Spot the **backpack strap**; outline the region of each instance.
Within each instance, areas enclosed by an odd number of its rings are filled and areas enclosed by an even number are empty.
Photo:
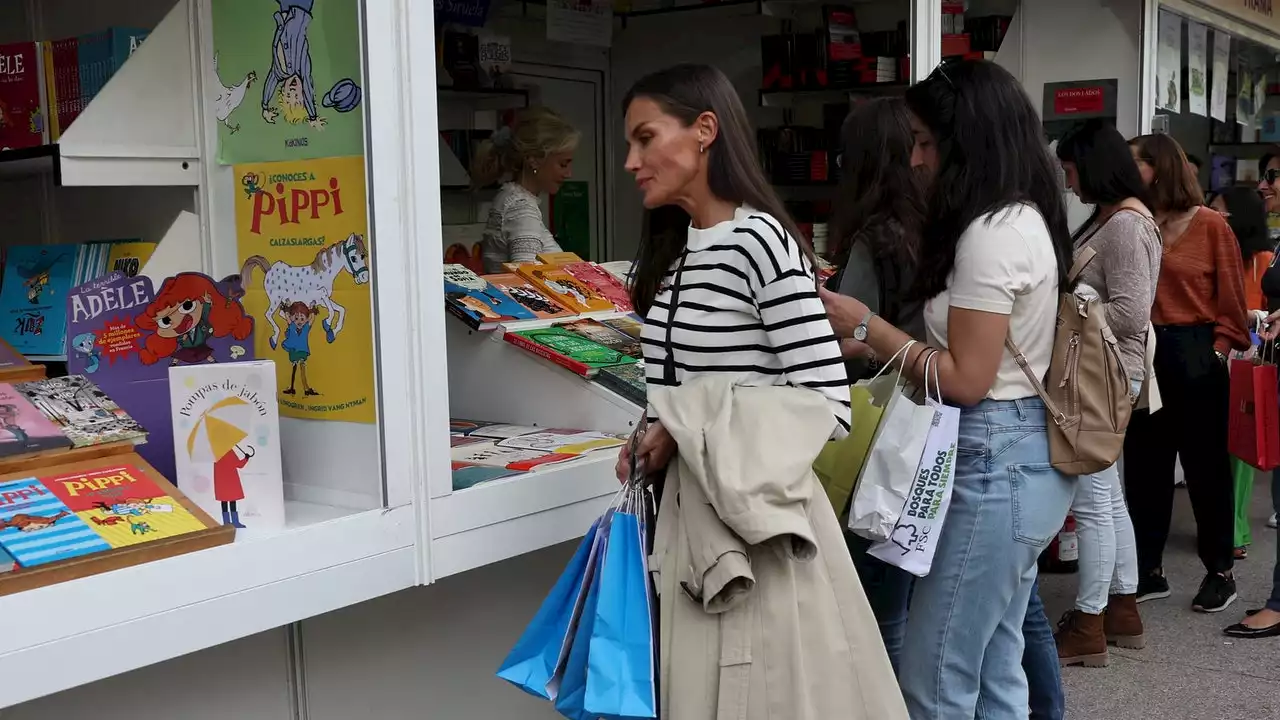
[[[1043,386],[1042,382],[1030,368],[1026,357],[1014,342],[1010,335],[1006,335],[1005,346],[1012,355],[1020,368],[1031,383],[1037,394],[1044,403],[1055,424],[1061,428],[1066,424],[1068,419],[1057,407]]]

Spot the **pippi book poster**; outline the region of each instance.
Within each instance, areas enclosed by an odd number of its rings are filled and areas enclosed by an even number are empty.
[[[279,410],[286,417],[371,423],[375,421],[373,328],[363,160],[361,156],[294,162],[235,166],[237,242],[245,307],[256,321],[255,346],[257,357],[276,361]]]
[[[219,0],[212,4],[213,33],[212,86],[214,117],[218,131],[218,161],[223,164],[292,160],[353,155],[363,152],[363,103],[360,28],[357,0]]]
[[[150,278],[114,272],[73,289],[67,299],[68,337],[68,373],[86,375],[148,432],[148,441],[138,451],[166,477],[176,477],[168,402],[168,368],[174,365],[219,363],[253,359],[253,322],[239,301],[243,293],[236,278],[220,282],[200,273],[181,273],[164,280],[157,292]]]

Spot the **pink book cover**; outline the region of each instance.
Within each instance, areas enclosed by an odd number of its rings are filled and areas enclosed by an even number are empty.
[[[42,54],[38,45],[34,41],[8,44],[0,44],[0,150],[14,150],[38,146],[44,143],[46,122],[45,112],[42,106],[42,85],[41,72]]]
[[[0,383],[0,457],[32,452],[65,448],[72,446],[71,441],[54,422],[49,419],[12,385],[7,383]]]
[[[588,262],[578,262],[561,266],[575,278],[592,286],[621,312],[628,313],[633,311],[629,293],[623,284],[614,276],[596,264]]]

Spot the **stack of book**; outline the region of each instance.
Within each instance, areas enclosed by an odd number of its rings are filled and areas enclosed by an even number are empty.
[[[594,452],[620,447],[625,440],[612,434],[572,429],[553,429],[471,420],[451,420],[451,444],[453,487],[455,491],[552,466],[581,460]]]

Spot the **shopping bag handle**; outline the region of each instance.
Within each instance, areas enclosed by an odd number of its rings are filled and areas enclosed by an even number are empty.
[[[884,373],[893,365],[893,363],[901,357],[902,359],[898,367],[897,377],[895,383],[901,383],[903,372],[905,368],[908,350],[917,342],[913,339],[906,341],[906,343],[886,361],[872,378],[874,380]]]

